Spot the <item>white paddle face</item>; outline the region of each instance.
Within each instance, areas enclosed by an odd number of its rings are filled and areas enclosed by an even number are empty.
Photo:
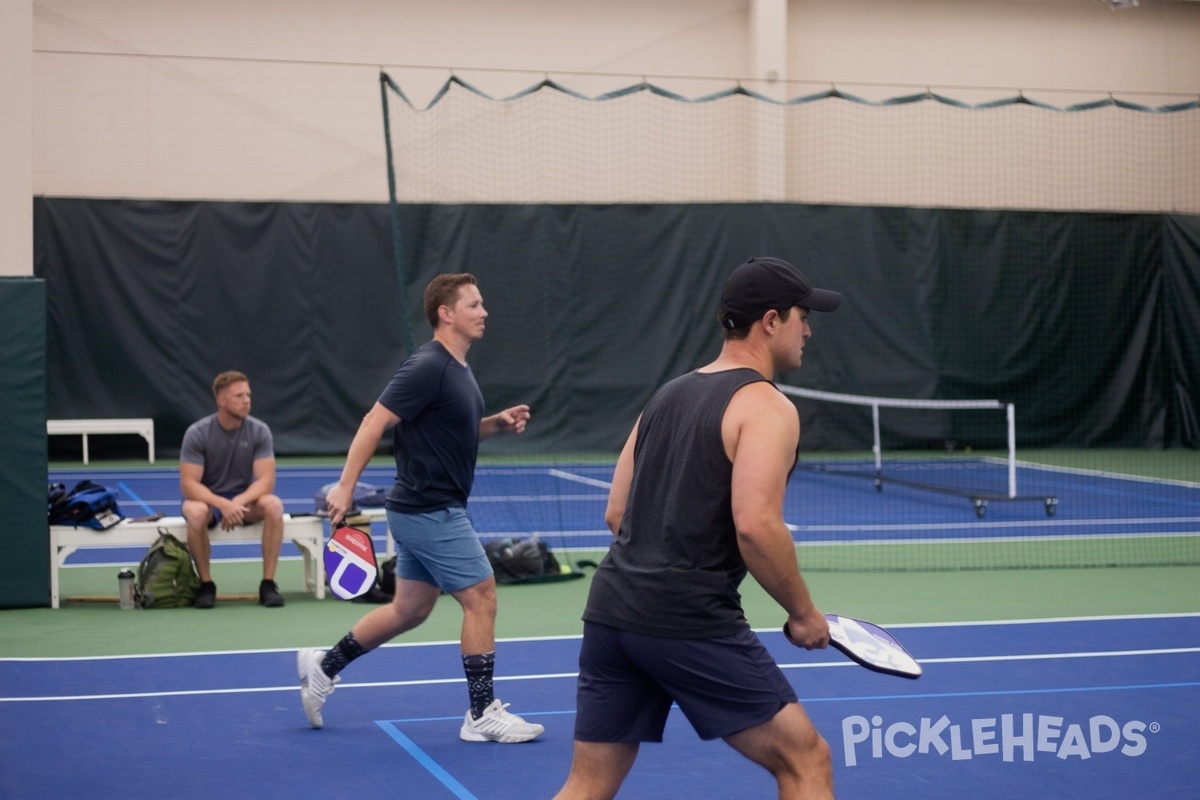
[[[920,677],[923,671],[919,663],[885,630],[874,624],[834,614],[826,614],[829,625],[831,642],[841,651],[862,665],[880,672],[914,679]]]

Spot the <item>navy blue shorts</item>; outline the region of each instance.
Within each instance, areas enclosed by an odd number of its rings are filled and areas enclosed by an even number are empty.
[[[770,721],[786,704],[798,701],[795,691],[753,631],[712,639],[673,639],[636,634],[603,625],[585,622],[579,662],[575,740],[606,743],[661,742],[671,703],[678,705],[701,739],[709,740],[728,736]]]
[[[207,527],[210,530],[214,529],[220,522],[223,517],[222,513],[216,506],[210,506],[210,521]],[[238,494],[235,492],[222,492],[217,494],[226,499],[231,499]],[[248,522],[243,522],[244,527],[253,523]]]

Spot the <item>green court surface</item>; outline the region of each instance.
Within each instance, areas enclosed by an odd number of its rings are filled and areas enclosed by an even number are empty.
[[[60,657],[165,652],[199,652],[332,645],[372,606],[327,598],[319,601],[299,591],[301,562],[283,562],[278,579],[289,604],[282,609],[266,609],[249,600],[221,601],[214,610],[177,609],[121,611],[115,602],[116,570],[108,566],[64,570],[63,583],[67,596],[115,596],[108,602],[69,602],[57,610],[47,608],[0,611],[0,657]],[[926,622],[1200,612],[1200,566],[909,573],[816,572],[807,578],[817,604],[824,610],[853,615],[886,624]],[[580,634],[580,616],[590,578],[564,583],[499,586],[498,639]],[[397,641],[446,641],[457,639],[462,615],[452,598],[444,596],[428,622]],[[783,622],[780,610],[749,577],[743,585],[744,605],[752,626],[770,630]],[[219,564],[220,592],[238,594],[255,592],[260,568],[256,562]]]
[[[67,598],[108,597],[101,601],[67,601],[62,608],[0,610],[0,657],[61,657],[139,653],[291,648],[333,644],[370,606],[327,598],[320,601],[301,591],[301,561],[284,560],[277,577],[288,604],[282,609],[266,609],[249,600],[224,600],[211,612],[191,609],[121,611],[116,603],[116,566],[76,567],[62,571],[62,593]],[[811,571],[806,576],[816,602],[824,610],[857,616],[885,624],[1200,612],[1200,565],[1013,569],[987,569],[893,572]],[[499,587],[498,638],[578,635],[581,631],[580,618],[592,572],[586,568],[587,578],[564,582]],[[1158,451],[1025,451],[1021,459],[1072,469],[1130,473],[1160,480],[1194,483],[1200,478],[1200,453],[1188,450]],[[398,641],[456,641],[462,615],[453,599],[444,596],[428,622]],[[254,560],[219,563],[215,575],[221,594],[238,595],[256,593],[260,564]],[[744,604],[750,623],[758,629],[773,629],[783,622],[779,608],[749,577],[743,585]],[[333,458],[283,459],[281,465],[332,465]],[[144,461],[93,462],[92,467],[147,467]],[[560,560],[599,559],[602,552],[560,553]],[[52,465],[60,469],[81,467],[77,463]],[[387,457],[376,457],[374,464],[389,464]],[[805,547],[798,549],[804,567]]]

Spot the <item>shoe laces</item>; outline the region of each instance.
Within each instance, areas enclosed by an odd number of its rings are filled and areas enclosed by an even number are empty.
[[[510,704],[503,703],[494,707],[480,718],[477,722],[482,722],[489,719],[501,725],[515,725],[524,723],[524,720],[506,710]]]
[[[318,662],[314,664],[312,669],[308,670],[303,678],[303,682],[306,688],[313,692],[323,695],[330,693],[335,685],[340,679],[340,675],[331,678],[326,675]]]

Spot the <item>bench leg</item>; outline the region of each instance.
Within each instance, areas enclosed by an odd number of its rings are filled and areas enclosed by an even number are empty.
[[[59,546],[51,535],[50,551],[51,599],[51,606],[54,610],[60,607],[60,572],[67,558],[79,548],[73,545]]]
[[[314,594],[316,599],[323,599],[325,594],[325,586],[323,556],[323,541],[314,539],[292,539],[293,543],[301,550],[304,560],[304,572],[305,588]]]
[[[51,597],[51,609],[59,609],[59,571],[61,564],[58,554],[58,548],[52,540],[50,546],[50,573],[51,583],[50,587]]]

